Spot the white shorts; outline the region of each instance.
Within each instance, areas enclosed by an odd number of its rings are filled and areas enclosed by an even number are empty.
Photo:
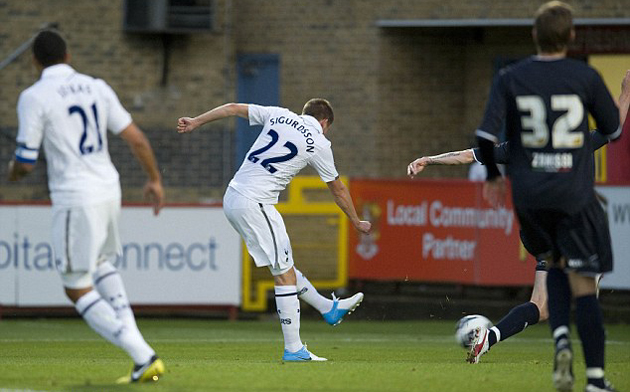
[[[229,186],[223,198],[224,213],[231,224],[245,241],[247,248],[257,267],[268,266],[273,275],[282,275],[292,268],[294,264],[290,242],[283,219],[276,209],[274,205],[258,203],[245,197]]]
[[[64,287],[75,289],[87,288],[93,285],[92,276],[100,262],[107,260],[114,262],[117,255],[121,254],[121,244],[119,236],[118,222],[120,213],[120,199],[114,199],[101,203],[87,206],[65,207],[53,206],[52,243],[55,255],[56,267],[61,274]]]

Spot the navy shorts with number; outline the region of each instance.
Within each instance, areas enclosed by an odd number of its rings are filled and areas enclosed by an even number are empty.
[[[613,266],[612,251],[609,229],[606,215],[598,201],[594,199],[580,211],[574,214],[569,214],[563,211],[543,209],[525,209],[517,211],[521,227],[521,238],[526,249],[535,256],[537,260],[545,259],[551,256],[555,262],[563,256],[566,260],[566,269],[586,273],[602,273],[611,271]]]

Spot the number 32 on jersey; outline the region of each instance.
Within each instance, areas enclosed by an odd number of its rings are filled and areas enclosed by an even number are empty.
[[[527,148],[544,148],[548,144],[550,137],[553,149],[580,148],[584,142],[584,134],[580,132],[572,132],[582,124],[584,117],[584,108],[580,97],[572,93],[572,95],[551,95],[551,110],[565,113],[555,120],[550,131],[547,122],[547,112],[545,104],[542,98],[536,95],[515,97],[518,110],[529,114],[521,116],[521,128],[526,132],[521,132],[521,141],[523,146]]]

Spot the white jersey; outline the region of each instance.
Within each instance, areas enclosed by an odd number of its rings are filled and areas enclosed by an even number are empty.
[[[17,139],[16,161],[35,164],[42,142],[47,159],[49,188],[53,205],[62,206],[74,206],[94,204],[120,196],[119,175],[111,161],[108,149],[106,129],[117,135],[131,123],[131,116],[122,106],[113,90],[102,80],[78,73],[67,64],[58,64],[44,69],[40,80],[20,94],[17,108],[19,124]]]
[[[338,176],[335,166],[330,142],[324,135],[320,124],[314,117],[306,115],[298,115],[286,109],[277,107],[266,107],[255,105],[248,105],[249,121],[250,125],[263,125],[262,131],[248,152],[242,164],[229,185],[243,195],[257,202],[265,204],[277,204],[280,191],[285,189],[288,184],[296,174],[308,164],[314,168],[325,183],[335,180]]]

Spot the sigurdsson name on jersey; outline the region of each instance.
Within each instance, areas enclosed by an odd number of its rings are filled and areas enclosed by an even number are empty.
[[[531,166],[534,171],[555,172],[563,172],[570,171],[573,167],[573,155],[570,153],[547,153],[533,152]]]
[[[271,126],[278,124],[283,124],[291,127],[295,129],[300,132],[304,136],[307,146],[306,152],[314,152],[314,139],[312,138],[312,134],[308,128],[303,125],[300,121],[282,116],[277,117],[269,119]]]

